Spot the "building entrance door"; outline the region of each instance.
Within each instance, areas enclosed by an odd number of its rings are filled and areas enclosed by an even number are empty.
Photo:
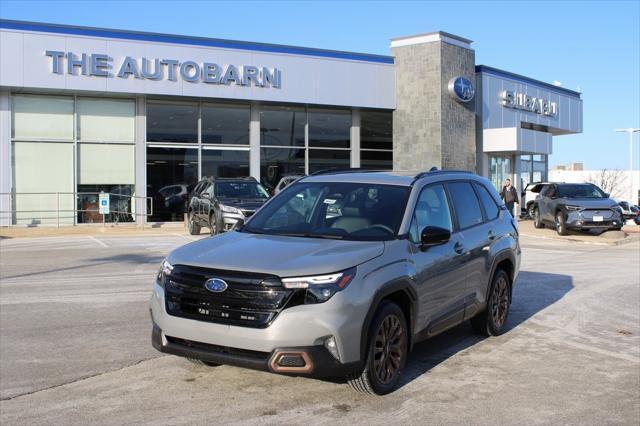
[[[503,185],[505,179],[511,178],[512,169],[510,156],[490,156],[489,161],[489,178],[498,191],[500,191]]]

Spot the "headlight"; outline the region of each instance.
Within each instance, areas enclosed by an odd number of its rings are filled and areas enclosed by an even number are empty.
[[[565,206],[566,210],[573,211],[581,210],[582,208],[580,206],[566,205]]]
[[[221,204],[220,203],[220,207],[223,212],[230,213],[234,213],[238,214],[241,213],[240,210],[234,207],[229,206]]]
[[[160,268],[157,275],[157,280],[164,289],[165,285],[165,280],[172,272],[174,268],[166,259],[162,261]]]
[[[282,279],[283,287],[290,289],[306,289],[305,304],[320,303],[327,301],[336,293],[346,288],[356,275],[356,267],[340,272],[331,274],[311,276],[286,278]]]

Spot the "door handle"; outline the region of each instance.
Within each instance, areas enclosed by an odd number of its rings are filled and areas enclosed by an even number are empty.
[[[454,244],[454,251],[458,254],[463,254],[464,250],[464,246],[459,242],[456,242],[455,246]]]
[[[494,231],[489,231],[488,234],[488,239],[491,241],[493,241],[496,237],[494,233],[492,232]]]

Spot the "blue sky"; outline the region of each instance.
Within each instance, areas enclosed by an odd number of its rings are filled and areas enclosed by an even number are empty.
[[[584,134],[556,137],[550,165],[581,161],[590,169],[613,168],[628,169],[628,137],[612,130],[621,127],[640,127],[640,1],[580,2],[576,1],[500,2],[408,2],[324,1],[320,2],[236,1],[231,2],[181,1],[22,1],[0,0],[0,17],[4,18],[235,39],[381,54],[389,54],[389,38],[437,30],[447,31],[474,40],[476,63],[488,65],[549,82],[557,80],[570,89],[582,89],[584,102]],[[635,168],[640,162],[640,144],[636,133],[634,146]]]

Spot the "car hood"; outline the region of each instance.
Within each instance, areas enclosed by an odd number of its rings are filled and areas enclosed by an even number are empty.
[[[585,209],[606,209],[614,207],[618,205],[613,200],[607,199],[596,199],[574,198],[572,199],[563,199],[564,203],[568,205],[573,205],[578,206]]]
[[[259,200],[261,199],[248,199],[242,200],[244,199],[226,198],[219,198],[218,200],[220,204],[242,209],[252,210],[256,210],[262,206],[268,199]]]
[[[273,274],[282,277],[302,276],[335,272],[355,266],[381,255],[384,251],[384,241],[353,241],[255,234],[232,231],[220,235],[203,239],[183,246],[173,251],[167,259],[170,264],[182,264],[217,269]]]

